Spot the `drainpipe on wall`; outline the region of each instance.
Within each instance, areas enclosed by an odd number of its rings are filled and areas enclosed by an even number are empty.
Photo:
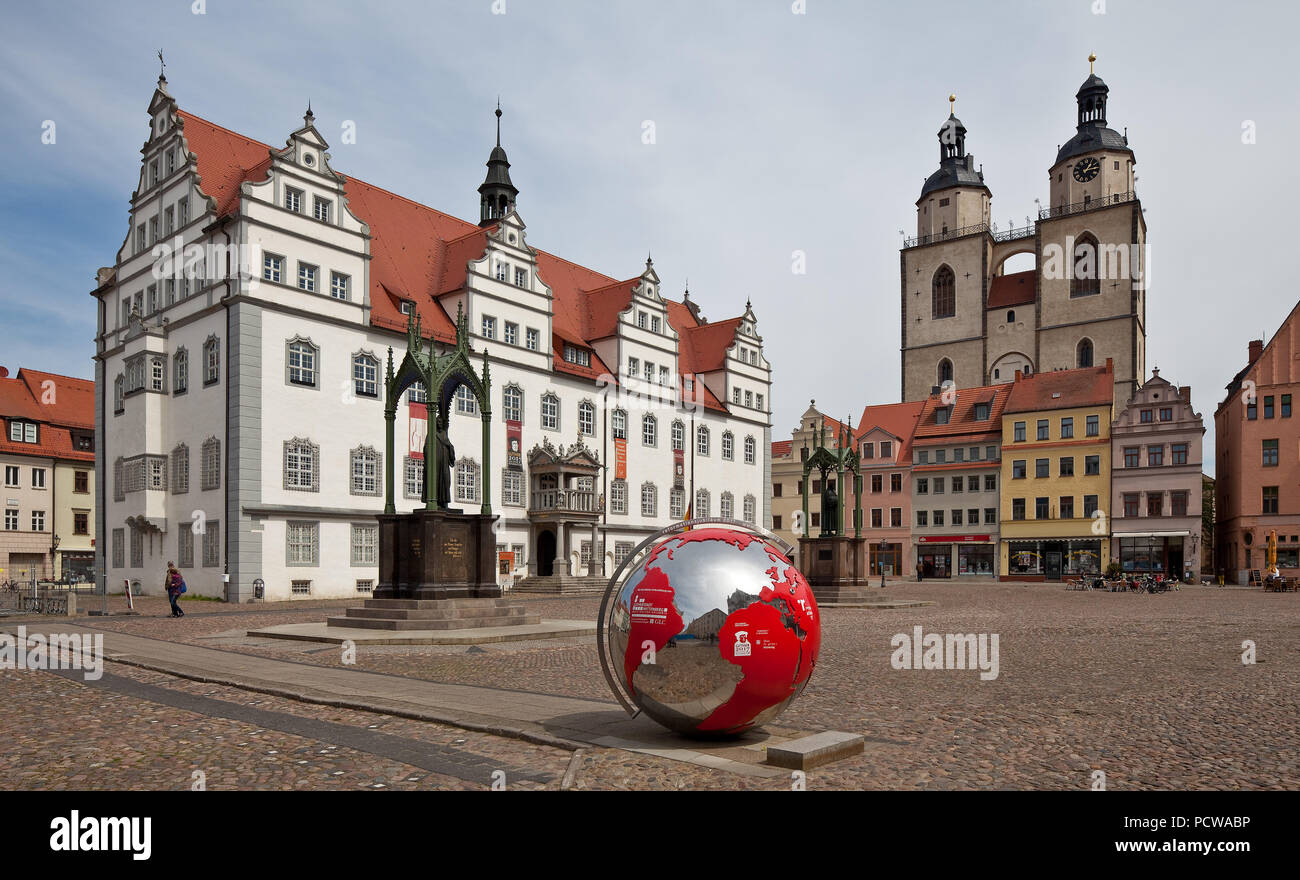
[[[226,521],[223,542],[223,600],[228,602],[230,598],[229,561],[231,533],[230,510],[230,481],[229,476],[231,453],[230,405],[231,401],[231,360],[230,353],[231,325],[230,302],[231,294],[230,281],[230,244],[231,238],[228,228],[228,217],[218,221],[221,225],[221,230],[226,239],[226,253],[224,309],[226,320],[225,355],[222,359],[225,365],[225,394],[226,404],[224,416],[225,435],[224,452],[226,473],[223,482],[223,517]]]

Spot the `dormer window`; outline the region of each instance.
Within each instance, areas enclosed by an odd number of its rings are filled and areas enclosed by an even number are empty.
[[[875,456],[875,444],[871,442],[864,442],[862,446],[861,454],[864,459],[873,459]]]
[[[990,416],[990,408],[988,403],[980,403],[975,405],[974,412],[974,417],[976,421],[988,420]]]
[[[935,411],[935,424],[949,424],[951,416],[951,407],[941,407]]]
[[[401,314],[406,315],[412,314],[413,308],[413,302],[406,300],[402,300],[400,303],[400,308]]]
[[[577,364],[586,367],[590,367],[590,351],[572,345],[566,344],[564,347],[564,358],[566,362]]]
[[[18,442],[34,444],[38,442],[38,427],[35,422],[16,420],[9,421],[9,438],[11,442]]]
[[[892,441],[881,441],[880,446],[880,452],[881,458],[886,459],[892,458]]]

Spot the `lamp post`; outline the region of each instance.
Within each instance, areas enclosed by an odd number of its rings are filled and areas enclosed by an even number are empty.
[[[57,549],[60,543],[60,536],[56,533],[52,536],[51,551],[51,580],[53,581],[57,578],[56,563],[56,555]]]
[[[888,542],[883,539],[882,540],[879,546],[878,565],[881,575],[881,588],[884,589],[886,587],[885,576],[883,569],[883,557],[889,546]]]

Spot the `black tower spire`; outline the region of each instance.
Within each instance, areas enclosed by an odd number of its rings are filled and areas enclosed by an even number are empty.
[[[480,226],[491,225],[514,209],[518,191],[510,179],[509,170],[510,164],[500,141],[500,121],[502,114],[499,103],[495,112],[497,119],[497,141],[486,164],[488,171],[485,179],[478,189],[481,199]]]

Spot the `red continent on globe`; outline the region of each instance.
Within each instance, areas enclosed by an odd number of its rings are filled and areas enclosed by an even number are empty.
[[[625,682],[632,691],[633,675],[645,657],[648,641],[657,653],[683,632],[684,621],[674,601],[676,591],[667,574],[656,564],[661,556],[671,559],[688,544],[715,541],[732,545],[739,553],[755,542],[761,546],[773,564],[765,571],[769,582],[755,586],[759,599],[730,612],[717,633],[717,647],[724,659],[740,667],[743,675],[730,698],[697,727],[703,732],[737,732],[751,726],[760,713],[797,695],[806,684],[815,666],[820,646],[820,629],[815,600],[806,579],[783,553],[757,536],[729,529],[704,527],[672,536],[653,549],[644,564],[644,576],[629,596],[630,628],[624,660]]]

